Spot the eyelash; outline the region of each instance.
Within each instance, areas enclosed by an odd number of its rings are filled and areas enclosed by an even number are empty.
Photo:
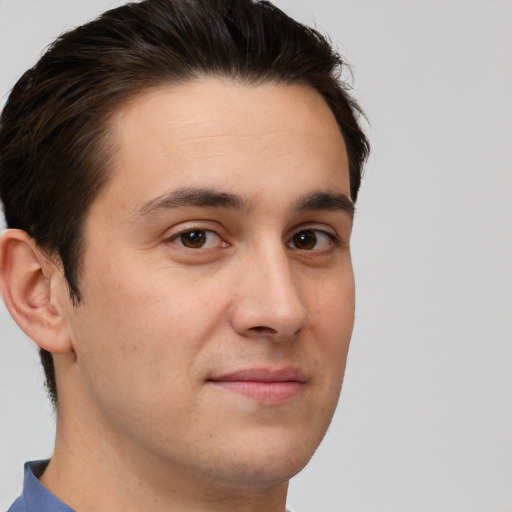
[[[221,243],[221,247],[226,247],[230,245],[226,242],[222,240],[222,239],[215,231],[199,227],[190,227],[175,234],[168,238],[165,242],[175,243],[187,249],[195,250],[198,249],[208,249],[209,247],[204,248],[204,244],[197,247],[189,247],[183,243],[179,243],[179,240],[185,235],[193,233],[207,234],[207,237],[202,236],[206,244],[208,241],[207,239],[208,235],[213,235],[218,238]],[[198,241],[201,242],[201,236]]]
[[[296,250],[300,250],[308,252],[312,252],[314,251],[319,252],[327,250],[338,245],[339,243],[339,238],[335,235],[324,230],[312,228],[306,228],[295,232],[291,237],[289,241],[286,245],[291,248]],[[299,240],[300,236],[308,244],[308,237],[312,237],[314,246],[311,248],[301,248],[296,246],[292,246],[293,243],[297,243]],[[321,244],[321,239],[329,245],[324,249],[316,247]]]
[[[324,237],[328,239],[328,245],[327,249],[339,245],[341,241],[338,236],[327,231],[311,227],[302,229],[295,231],[286,243],[287,247],[300,251],[309,252],[319,252],[323,249],[316,249],[320,238]],[[208,243],[208,235],[217,237],[221,243],[221,248],[229,247],[230,243],[224,241],[215,231],[199,227],[189,227],[171,236],[164,241],[168,243],[174,243],[188,250],[208,249],[216,247],[204,247],[204,243]],[[312,236],[314,245],[311,249],[302,249],[298,247],[293,247],[294,238],[302,235],[306,237],[304,241],[309,242],[307,237]],[[183,236],[195,232],[199,233],[198,243],[205,242],[197,247],[191,247],[179,242],[180,238],[183,243]],[[204,234],[207,234],[205,238]]]

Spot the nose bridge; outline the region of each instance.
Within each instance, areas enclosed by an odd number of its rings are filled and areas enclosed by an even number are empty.
[[[238,329],[244,331],[253,330],[268,332],[279,335],[290,336],[294,334],[307,324],[308,312],[301,296],[300,284],[293,270],[285,246],[280,242],[268,240],[260,243],[249,252],[244,259],[238,297],[235,314]]]

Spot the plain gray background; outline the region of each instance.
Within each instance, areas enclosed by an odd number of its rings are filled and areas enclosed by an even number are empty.
[[[282,0],[275,2],[290,14],[327,32],[353,66],[355,93],[368,114],[373,151],[358,205],[353,244],[357,289],[356,323],[340,405],[326,439],[308,467],[292,481],[288,503],[299,512],[512,512],[512,199],[512,2],[507,0]],[[0,307],[0,510],[4,510],[20,491],[23,461],[51,456],[54,420],[43,389],[36,350]],[[34,63],[47,43],[62,32],[121,2],[102,0],[0,0],[0,106],[17,78]]]

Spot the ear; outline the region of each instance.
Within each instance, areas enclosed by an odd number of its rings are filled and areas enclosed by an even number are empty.
[[[26,232],[16,229],[6,229],[0,237],[0,290],[7,308],[14,319],[23,331],[41,348],[53,353],[64,352],[73,349],[66,326],[62,293],[58,293],[65,284],[62,271],[34,241]]]

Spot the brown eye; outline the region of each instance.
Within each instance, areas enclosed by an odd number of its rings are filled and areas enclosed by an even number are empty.
[[[184,247],[188,249],[212,249],[218,247],[226,247],[229,245],[224,241],[213,231],[205,229],[190,229],[179,233],[168,239],[167,241]]]
[[[308,251],[324,251],[332,247],[336,242],[335,236],[321,230],[315,229],[308,229],[306,230],[299,231],[293,235],[290,241],[287,245],[294,249]]]
[[[180,234],[179,239],[182,245],[188,248],[202,248],[206,241],[206,232],[203,230],[191,230]]]
[[[298,249],[305,250],[309,250],[313,249],[316,245],[317,241],[317,237],[315,231],[311,230],[304,230],[306,231],[301,231],[295,234],[292,238],[292,242],[294,247]]]

